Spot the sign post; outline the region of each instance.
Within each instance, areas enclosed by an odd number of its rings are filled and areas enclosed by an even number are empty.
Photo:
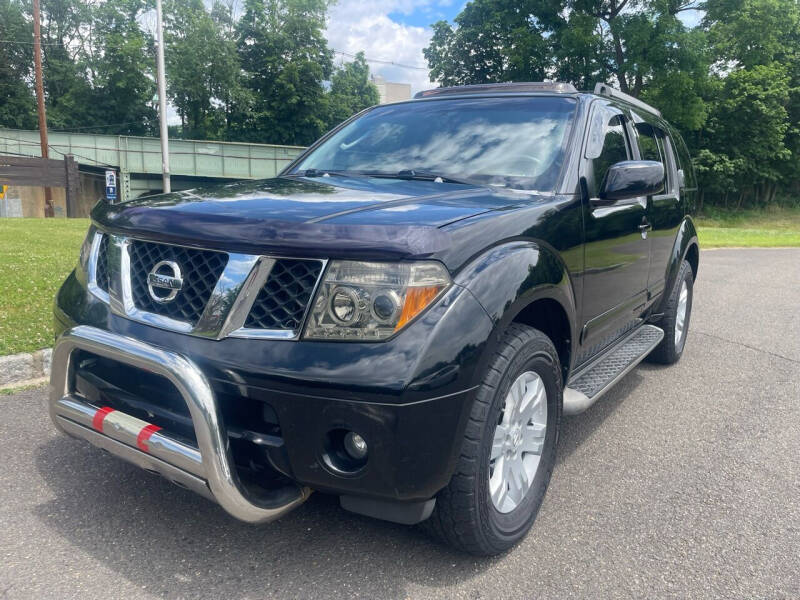
[[[116,172],[112,170],[106,170],[105,173],[105,191],[106,199],[110,202],[116,201],[117,197],[117,187]]]

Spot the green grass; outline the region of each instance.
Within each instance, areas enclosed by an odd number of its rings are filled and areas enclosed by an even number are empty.
[[[22,352],[28,352],[51,346],[53,341],[52,321],[53,317],[52,308],[54,296],[59,286],[77,263],[80,246],[89,225],[88,219],[14,219],[1,218],[0,223],[0,356]]]
[[[707,210],[703,216],[696,219],[700,248],[744,247],[800,247],[800,208],[773,208],[761,211],[747,210],[735,213],[717,210]]]
[[[40,378],[42,379],[30,383],[19,385],[13,385],[5,387],[0,387],[0,396],[8,396],[16,394],[20,392],[30,390],[42,388],[47,385],[47,378]]]

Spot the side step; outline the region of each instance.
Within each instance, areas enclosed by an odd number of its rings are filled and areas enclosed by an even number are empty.
[[[585,411],[592,405],[606,392],[640,362],[660,343],[664,336],[663,330],[651,324],[647,324],[640,327],[572,376],[564,390],[563,411],[566,415],[578,414]]]

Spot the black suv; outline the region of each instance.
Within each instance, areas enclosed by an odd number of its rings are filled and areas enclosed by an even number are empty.
[[[57,341],[53,356],[51,414],[57,427],[215,501],[236,518],[255,523],[273,520],[301,504],[313,490],[338,495],[344,509],[401,523],[422,523],[452,546],[477,554],[498,554],[517,542],[533,524],[553,470],[561,415],[583,412],[643,358],[666,364],[677,362],[685,346],[699,257],[697,237],[689,213],[696,191],[689,155],[680,137],[652,107],[601,84],[591,93],[578,93],[570,84],[532,83],[442,88],[419,93],[414,100],[367,109],[328,134],[273,179],[232,183],[95,207],[79,264],[58,292],[55,309]]]

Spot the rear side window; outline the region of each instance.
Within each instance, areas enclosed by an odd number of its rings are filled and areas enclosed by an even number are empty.
[[[678,164],[678,168],[683,171],[684,186],[688,189],[696,189],[697,185],[690,155],[685,143],[681,136],[672,129],[670,136],[673,142],[672,146],[677,151]]]
[[[664,133],[660,129],[645,122],[637,122],[635,126],[640,154],[641,160],[647,160],[661,162],[664,167],[664,171],[668,190],[673,187],[671,183],[672,175],[665,145]]]
[[[598,196],[603,181],[609,168],[615,163],[630,159],[629,147],[625,131],[623,114],[615,114],[609,110],[605,109],[601,111],[603,116],[602,121],[595,119],[593,123],[594,128],[602,128],[602,137],[598,136],[599,131],[595,131],[590,137],[590,144],[587,150],[587,157],[590,161],[593,176],[586,177],[589,188],[589,192],[592,197]],[[602,138],[602,146],[598,143]]]
[[[659,146],[658,138],[662,136],[656,134],[655,128],[647,123],[637,123],[636,127],[638,138],[640,153],[642,159],[655,161],[664,162]]]

